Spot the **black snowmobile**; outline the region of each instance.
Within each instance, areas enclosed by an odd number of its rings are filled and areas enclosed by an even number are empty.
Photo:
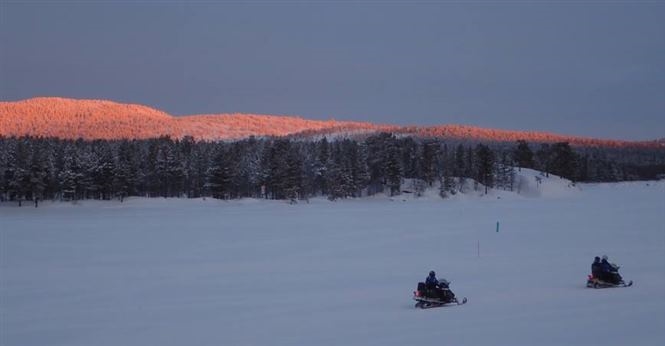
[[[460,301],[456,298],[454,293],[449,288],[449,282],[444,282],[437,287],[427,287],[424,282],[419,282],[416,291],[413,292],[413,298],[416,302],[415,307],[423,309],[456,304],[457,305],[461,305],[467,303],[467,298],[465,297]]]
[[[605,274],[601,273],[593,273],[588,275],[586,286],[589,288],[604,288],[623,287],[627,287],[632,286],[633,282],[632,280],[626,283],[618,272],[619,266],[612,263],[611,266],[612,267],[610,272]]]

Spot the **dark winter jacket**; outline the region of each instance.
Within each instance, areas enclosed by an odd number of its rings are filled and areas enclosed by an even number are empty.
[[[599,261],[594,261],[591,266],[592,276],[595,277],[600,277],[600,275],[603,271],[601,267],[601,262]]]
[[[434,276],[428,276],[425,283],[427,288],[435,288],[448,289],[449,287],[449,283],[445,278],[441,280],[439,280]]]
[[[601,268],[601,271],[604,273],[616,272],[617,271],[615,267],[607,261],[608,260],[603,259],[600,264]]]
[[[436,278],[435,276],[431,275],[426,278],[425,283],[428,288],[434,288],[438,286],[439,282]]]

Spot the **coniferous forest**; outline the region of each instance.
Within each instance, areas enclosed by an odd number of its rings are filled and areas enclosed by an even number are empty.
[[[515,173],[520,167],[531,168],[566,178],[574,182],[605,182],[659,179],[665,172],[665,156],[662,149],[598,148],[575,148],[564,142],[547,144],[518,141],[514,143],[477,143],[395,136],[389,133],[380,133],[361,140],[344,139],[315,141],[289,138],[252,138],[231,142],[196,141],[191,137],[173,139],[166,137],[143,140],[98,140],[92,141],[26,137],[18,138],[0,138],[0,201],[33,202],[36,207],[40,200],[123,199],[128,196],[236,199],[247,197],[290,200],[294,202],[322,195],[332,200],[385,193],[392,196],[407,193],[421,194],[428,187],[437,187],[442,198],[464,191],[469,186],[484,192],[491,188],[517,191]]]

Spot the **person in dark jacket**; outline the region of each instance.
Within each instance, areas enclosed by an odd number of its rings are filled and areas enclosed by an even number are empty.
[[[600,279],[602,275],[601,261],[600,257],[596,256],[594,259],[594,261],[591,266],[592,276],[595,278]]]
[[[436,278],[436,274],[434,271],[430,271],[428,276],[425,281],[427,288],[432,289],[438,287],[439,283],[438,279]]]
[[[608,257],[604,254],[601,261],[601,280],[615,284],[619,284],[622,279],[618,272],[618,267],[608,262]]]
[[[454,298],[454,294],[449,289],[449,283],[447,280],[443,279],[439,281],[436,277],[436,273],[434,271],[430,271],[428,276],[425,281],[426,286],[431,295],[435,297],[446,301],[450,300]]]

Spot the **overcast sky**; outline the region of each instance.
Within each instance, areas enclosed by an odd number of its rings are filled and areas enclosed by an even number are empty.
[[[298,115],[312,119],[351,120],[410,125],[463,124],[506,129],[547,131],[565,134],[620,139],[652,139],[665,137],[665,1],[502,2],[372,1],[339,2],[259,1],[250,2],[176,1],[0,1],[0,99],[6,101],[41,96],[106,99],[148,105],[175,115],[236,112]]]

